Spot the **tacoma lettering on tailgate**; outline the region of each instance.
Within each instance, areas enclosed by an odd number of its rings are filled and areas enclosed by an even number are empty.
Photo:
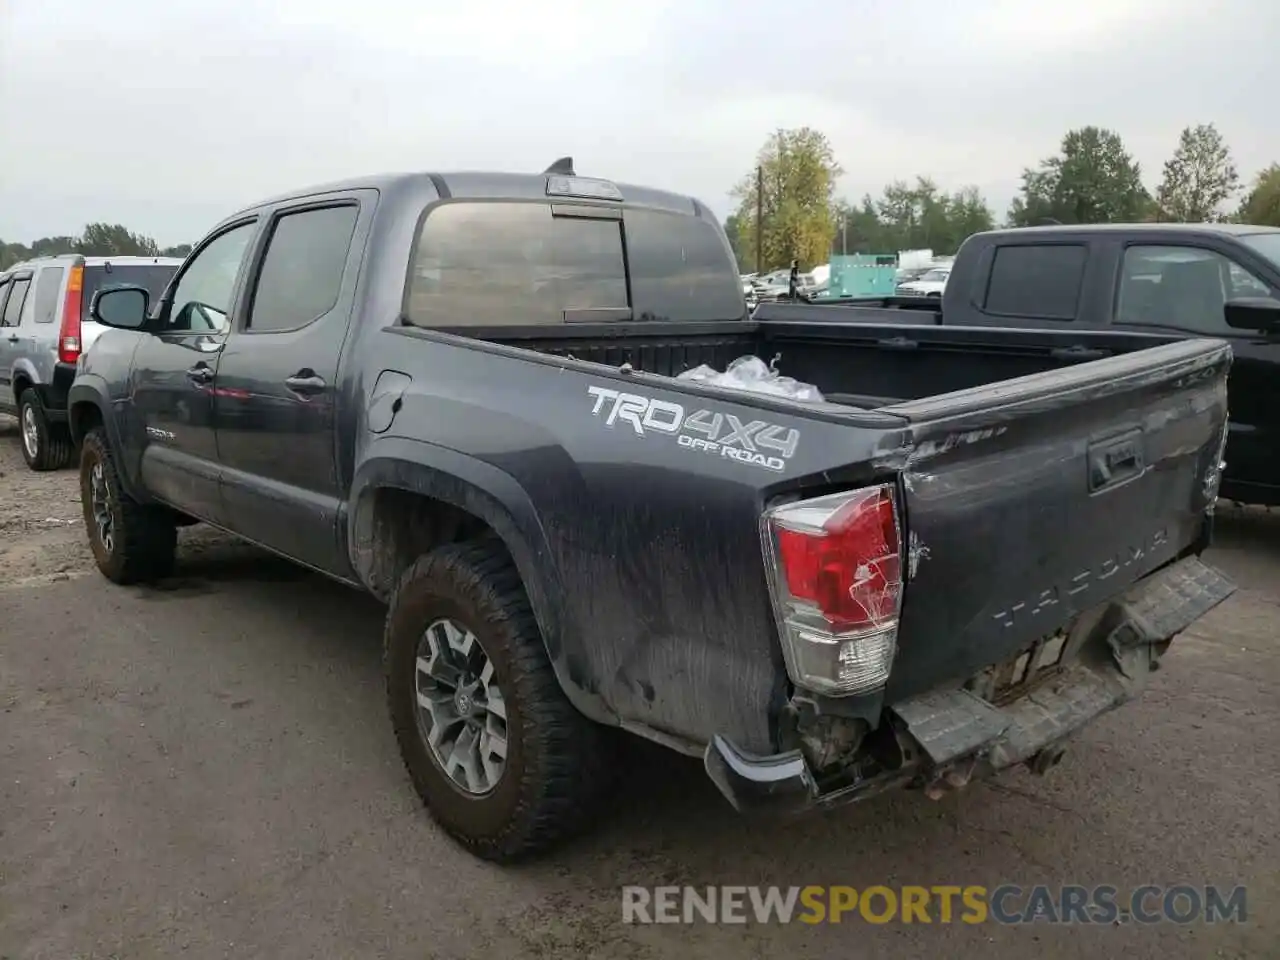
[[[1047,587],[1031,598],[1013,603],[993,615],[994,619],[1007,628],[1059,603],[1063,596],[1074,596],[1111,577],[1146,557],[1168,543],[1168,530],[1163,528],[1148,537],[1139,545],[1122,548],[1100,562],[1081,570],[1072,576]]]

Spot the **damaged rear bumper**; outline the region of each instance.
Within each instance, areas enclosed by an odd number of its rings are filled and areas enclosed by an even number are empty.
[[[955,785],[1023,763],[1046,766],[1057,761],[1057,745],[1097,717],[1138,696],[1170,640],[1236,591],[1234,583],[1195,557],[1183,559],[1148,577],[1109,604],[1077,658],[1027,694],[999,707],[963,688],[939,690],[891,705],[887,720],[909,748],[903,752],[909,762],[854,779],[852,783],[824,792],[800,749],[763,757],[746,753],[721,736],[714,737],[703,755],[707,773],[736,809],[796,812],[860,800],[896,787],[946,782]]]

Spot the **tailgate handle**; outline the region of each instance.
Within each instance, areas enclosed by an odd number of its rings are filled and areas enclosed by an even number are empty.
[[[1063,348],[1055,348],[1050,351],[1050,356],[1055,359],[1066,360],[1087,360],[1100,359],[1110,355],[1110,351],[1102,349],[1084,347],[1078,344]]]
[[[1089,451],[1089,483],[1091,492],[1117,485],[1142,473],[1144,465],[1140,431],[1118,439],[1091,447]]]
[[[877,340],[877,346],[887,349],[900,350],[912,350],[918,347],[918,342],[902,336]]]

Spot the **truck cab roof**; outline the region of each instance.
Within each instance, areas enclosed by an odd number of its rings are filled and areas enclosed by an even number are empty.
[[[310,196],[364,189],[392,192],[413,192],[416,187],[430,187],[443,198],[523,200],[545,200],[548,195],[548,178],[566,175],[550,173],[521,173],[478,171],[456,171],[452,172],[398,172],[351,178],[315,185],[267,198],[241,210],[233,216],[241,216],[251,211]],[[612,185],[620,195],[620,201],[627,206],[640,206],[709,218],[710,213],[705,206],[693,197],[653,188],[573,174],[569,179]],[[565,195],[566,202],[598,201],[603,198],[580,195]]]
[[[1188,236],[1220,235],[1241,236],[1264,233],[1280,233],[1280,228],[1238,223],[1187,223],[1154,222],[1144,223],[1070,224],[1006,228],[978,233],[973,237],[987,237],[1006,236],[1012,234],[1038,236],[1052,235],[1143,234],[1184,234]]]

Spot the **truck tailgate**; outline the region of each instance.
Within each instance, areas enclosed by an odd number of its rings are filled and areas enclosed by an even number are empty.
[[[882,411],[909,419],[914,442],[903,469],[910,578],[905,587],[896,658],[886,693],[891,702],[949,681],[962,681],[988,666],[1006,661],[1196,545],[1203,536],[1205,512],[1216,497],[1227,415],[1226,383],[1232,352],[1225,341],[1203,339],[1184,341],[1059,370],[891,406]]]

